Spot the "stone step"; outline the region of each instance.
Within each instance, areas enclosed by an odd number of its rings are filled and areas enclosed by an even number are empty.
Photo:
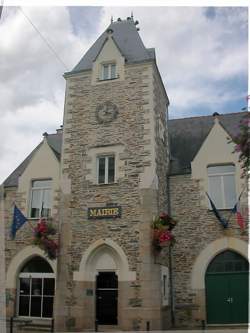
[[[98,325],[98,332],[121,332],[120,328],[116,325]]]

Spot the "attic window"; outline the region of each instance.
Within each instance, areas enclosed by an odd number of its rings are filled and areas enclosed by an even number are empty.
[[[107,63],[102,65],[102,75],[101,79],[104,80],[108,80],[117,78],[116,69],[116,64],[114,63]]]

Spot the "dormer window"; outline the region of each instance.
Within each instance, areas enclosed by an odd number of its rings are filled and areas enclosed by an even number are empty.
[[[102,80],[108,80],[117,78],[116,69],[116,64],[114,63],[107,63],[102,65]]]

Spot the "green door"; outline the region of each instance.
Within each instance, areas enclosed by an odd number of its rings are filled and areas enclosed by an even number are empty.
[[[248,289],[249,291],[248,282],[248,269],[249,265],[246,259],[232,251],[224,251],[213,260],[208,267],[205,280],[206,286],[206,298],[207,320],[207,324],[229,324],[248,323]]]

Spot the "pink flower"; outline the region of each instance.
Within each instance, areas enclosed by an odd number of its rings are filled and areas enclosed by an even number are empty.
[[[172,240],[173,238],[172,233],[171,235],[170,231],[167,230],[167,231],[162,232],[160,236],[159,237],[159,242],[161,243]]]

